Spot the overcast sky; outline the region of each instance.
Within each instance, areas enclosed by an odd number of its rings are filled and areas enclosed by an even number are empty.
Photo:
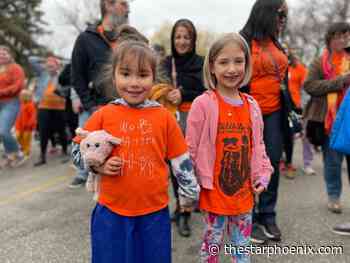
[[[237,31],[242,28],[248,17],[252,6],[255,0],[162,0],[134,0],[130,5],[130,24],[148,36],[149,36],[160,27],[160,25],[166,21],[174,22],[178,19],[185,18],[192,20],[197,28],[204,28],[221,33],[222,32],[228,32]],[[55,51],[66,57],[69,57],[72,47],[76,35],[62,25],[62,19],[57,15],[56,0],[43,0],[43,10],[46,14],[45,19],[49,24],[49,30],[54,31],[53,35],[44,38],[44,43]],[[301,0],[288,0],[289,6],[294,6]],[[85,1],[93,1],[91,0],[82,0]]]

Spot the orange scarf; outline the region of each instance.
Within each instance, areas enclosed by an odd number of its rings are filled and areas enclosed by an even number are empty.
[[[350,70],[350,61],[348,57],[345,52],[330,54],[326,49],[322,56],[322,66],[324,74],[326,79],[333,79],[340,75],[344,74]],[[344,92],[342,89],[341,91],[328,93],[327,96],[327,110],[325,120],[325,126],[326,134],[330,134],[332,127],[335,120],[337,111],[344,96]]]

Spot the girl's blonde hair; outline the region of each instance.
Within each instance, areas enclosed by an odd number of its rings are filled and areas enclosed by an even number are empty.
[[[211,67],[213,66],[216,59],[223,48],[227,45],[233,43],[240,47],[244,53],[245,57],[245,72],[243,80],[239,87],[242,87],[248,84],[250,80],[252,72],[252,67],[250,49],[247,43],[241,35],[237,33],[229,33],[224,35],[214,42],[209,50],[205,60],[203,68],[204,80],[204,84],[207,89],[211,90],[215,90],[217,85],[217,81],[215,75],[211,73]]]

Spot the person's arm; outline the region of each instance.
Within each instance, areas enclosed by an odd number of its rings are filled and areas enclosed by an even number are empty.
[[[89,86],[88,68],[89,62],[88,54],[86,49],[86,45],[85,41],[88,41],[83,37],[82,33],[77,39],[74,46],[72,54],[71,69],[71,79],[73,87],[78,95],[80,99],[84,109],[87,111],[96,106],[96,102],[94,102],[90,95]]]
[[[193,162],[197,159],[196,158],[198,152],[198,148],[200,141],[201,136],[201,132],[203,129],[205,117],[205,110],[200,100],[196,99],[192,104],[192,105],[187,118],[186,134],[186,138],[187,144],[189,148],[190,156]]]
[[[309,69],[308,76],[304,84],[304,89],[309,95],[317,97],[324,96],[331,92],[335,92],[343,89],[350,84],[350,74],[345,75],[336,77],[335,79],[329,80],[324,79],[324,76],[322,70],[321,60],[322,59],[318,58],[314,60]]]
[[[11,68],[9,70],[7,74],[11,74],[12,82],[11,84],[4,86],[1,87],[0,92],[0,97],[7,97],[12,96],[18,93],[23,88],[25,80],[25,74],[23,70],[19,65],[15,64],[14,65],[10,65]]]
[[[200,188],[196,178],[190,157],[188,152],[178,157],[174,158],[170,160],[171,166],[173,173],[176,178],[179,185],[179,189],[178,190],[180,207],[185,208],[192,208],[195,202],[198,200],[199,196]]]
[[[85,170],[87,168],[84,162],[84,160],[80,151],[80,143],[82,139],[80,136],[76,136],[73,140],[72,145],[71,155],[73,163],[77,168]],[[84,124],[84,129],[91,132],[92,131],[101,130],[102,128],[102,114],[101,109],[92,114],[92,116],[87,120],[85,126]]]

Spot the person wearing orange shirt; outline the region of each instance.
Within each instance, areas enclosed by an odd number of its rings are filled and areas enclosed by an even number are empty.
[[[68,143],[66,130],[65,109],[65,99],[56,94],[55,90],[59,87],[58,78],[61,67],[61,64],[58,58],[50,54],[45,58],[41,58],[33,56],[29,57],[29,61],[38,79],[34,95],[34,100],[38,108],[38,114],[37,118],[39,131],[40,143],[40,155],[38,160],[34,164],[35,167],[45,165],[46,163],[47,146],[50,139],[56,132],[59,136],[60,143],[62,147],[62,157],[67,158],[67,153]]]
[[[268,155],[274,168],[274,173],[271,178],[267,191],[263,192],[260,196],[253,217],[253,226],[252,241],[258,243],[262,243],[270,239],[280,242],[282,234],[277,224],[276,215],[276,208],[278,196],[279,180],[280,175],[279,170],[279,163],[282,155],[284,130],[286,129],[287,120],[285,117],[281,97],[281,90],[288,84],[287,81],[288,58],[283,48],[278,40],[286,25],[288,14],[288,7],[285,0],[256,0],[246,24],[240,32],[247,41],[251,47],[253,70],[251,81],[245,90],[256,99],[262,111],[264,123],[264,141],[266,145]]]
[[[288,59],[289,63],[288,70],[288,86],[292,100],[295,106],[297,111],[301,114],[302,113],[301,96],[302,87],[307,75],[307,70],[305,66],[300,62],[298,60],[293,53],[293,52],[289,47],[288,52]],[[285,160],[281,160],[280,165],[281,172],[283,172],[288,179],[294,179],[296,175],[296,168],[292,164],[294,145],[294,134],[291,132],[286,132],[284,138],[284,146]]]
[[[0,138],[4,146],[5,152],[5,156],[4,160],[1,160],[0,169],[7,167],[15,167],[23,163],[24,157],[19,148],[18,142],[11,133],[11,129],[15,123],[17,115],[19,111],[20,104],[18,96],[24,85],[25,79],[25,74],[21,66],[15,62],[9,47],[5,46],[0,46]]]
[[[185,211],[191,210],[199,193],[199,187],[194,172],[185,140],[174,116],[158,103],[147,99],[154,83],[156,71],[156,58],[154,53],[144,42],[130,41],[121,42],[112,58],[111,73],[107,82],[114,86],[121,97],[102,107],[92,114],[83,128],[88,131],[104,130],[113,136],[121,139],[121,144],[113,149],[111,156],[99,167],[85,167],[78,144],[73,145],[72,155],[74,163],[81,168],[87,168],[100,175],[100,192],[95,209],[92,214],[91,227],[92,263],[107,263],[111,262],[126,263],[171,263],[171,227],[168,206],[168,168],[167,161],[170,161],[173,171],[179,182],[179,193],[181,209]],[[82,138],[76,137],[74,143],[79,143]]]
[[[28,90],[29,89],[25,89],[21,91],[20,98],[21,103],[20,107],[20,111],[17,117],[15,125],[16,131],[16,135],[17,139],[26,158],[30,156],[31,151],[32,135],[33,131],[36,129],[37,121],[37,116],[36,107],[33,101],[32,91]]]
[[[254,203],[254,194],[258,195],[266,189],[273,169],[267,156],[263,141],[263,127],[262,115],[257,103],[251,96],[239,92],[240,88],[249,82],[252,69],[249,47],[245,40],[237,33],[232,33],[225,35],[214,42],[209,51],[204,64],[204,81],[208,91],[194,100],[188,118],[186,139],[188,143],[192,160],[201,186],[199,205],[204,214],[205,224],[205,231],[200,253],[200,262],[218,262],[219,253],[212,254],[212,247],[221,248],[225,232],[229,233],[230,244],[239,247],[249,246],[252,227],[252,211]],[[250,261],[250,255],[242,253],[232,253],[232,262],[242,263]]]

